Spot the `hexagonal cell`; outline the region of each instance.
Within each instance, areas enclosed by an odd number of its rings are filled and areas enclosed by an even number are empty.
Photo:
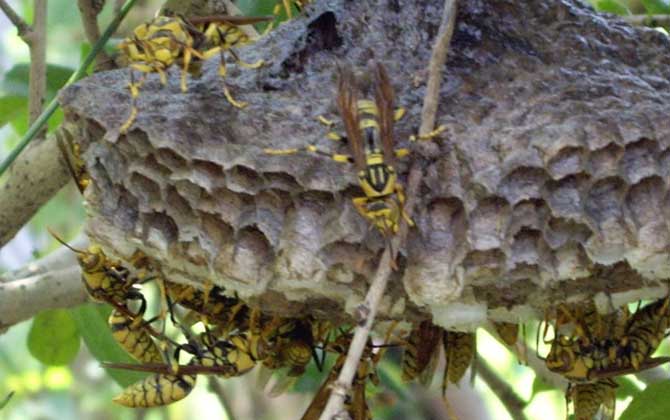
[[[569,219],[580,219],[583,215],[583,194],[588,185],[589,177],[583,173],[579,175],[571,175],[556,181],[549,181],[546,186],[546,200],[554,217],[563,217]]]
[[[663,180],[657,176],[654,176],[644,179],[631,187],[628,191],[625,198],[625,204],[638,228],[650,223],[663,221],[662,213],[658,211],[662,208],[663,203],[663,199],[666,189]]]
[[[582,172],[587,155],[585,151],[582,147],[567,147],[560,150],[558,154],[554,156],[549,160],[547,169],[554,179],[559,179],[569,175]]]
[[[614,143],[609,143],[604,147],[594,151],[589,155],[588,170],[589,174],[595,179],[599,179],[617,175],[619,170],[619,162],[623,156],[624,152],[622,147]]]
[[[583,206],[584,211],[597,226],[600,226],[609,220],[619,220],[623,218],[623,209],[622,204],[627,187],[622,179],[617,177],[611,177],[597,181],[585,195]]]
[[[552,217],[547,224],[544,230],[544,238],[552,249],[557,249],[570,242],[579,243],[585,242],[593,233],[590,228],[586,225],[577,221],[560,217]]]
[[[155,182],[151,179],[137,172],[133,172],[130,177],[128,187],[130,191],[137,199],[140,203],[148,208],[152,207],[156,203],[161,203],[162,201],[161,189],[158,183]]]
[[[549,178],[545,170],[539,168],[527,167],[521,167],[516,169],[504,178],[498,188],[498,194],[507,199],[508,202],[513,205],[523,200],[538,198],[542,197],[541,191],[545,183]]]
[[[470,227],[468,231],[468,240],[473,250],[477,250],[484,251],[499,248],[503,245],[504,236],[508,226],[511,211],[509,205],[505,199],[500,197],[490,197],[481,201],[478,206],[470,215]]]
[[[654,141],[647,139],[641,139],[638,141],[627,145],[620,163],[620,172],[626,181],[630,184],[634,184],[647,177],[659,174],[659,170],[657,166],[658,148],[658,144]]]
[[[159,148],[155,153],[157,161],[163,165],[167,167],[172,171],[183,169],[187,167],[187,160],[181,156],[171,149],[165,148]]]

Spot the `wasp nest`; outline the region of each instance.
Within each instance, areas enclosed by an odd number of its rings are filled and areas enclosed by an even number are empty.
[[[438,122],[448,128],[440,141],[420,144],[397,168],[404,181],[410,162],[419,160],[425,171],[411,229],[380,311],[386,316],[409,319],[432,313],[443,326],[520,316],[522,307],[539,309],[550,302],[602,292],[611,293],[643,289],[669,277],[668,176],[670,169],[670,115],[668,37],[656,31],[632,28],[619,20],[599,15],[578,1],[462,1],[441,86]],[[263,57],[268,64],[258,71],[229,66],[226,83],[235,96],[250,105],[242,110],[232,107],[224,97],[215,58],[204,65],[201,78],[189,78],[187,94],[179,90],[179,69],[172,70],[166,88],[152,74],[141,90],[138,118],[127,136],[118,133],[130,110],[127,69],[98,73],[65,90],[60,99],[66,113],[67,127],[80,141],[94,185],[87,190],[90,238],[125,257],[139,248],[160,262],[163,273],[174,281],[200,283],[210,280],[271,311],[337,317],[361,301],[385,243],[355,210],[350,199],[360,195],[353,168],[316,155],[267,156],[262,149],[300,147],[312,142],[325,149],[346,153],[346,146],[330,142],[315,117],[324,115],[339,122],[335,107],[335,70],[338,63],[365,75],[370,61],[383,62],[391,77],[399,104],[409,112],[396,126],[396,143],[401,146],[417,130],[431,46],[439,25],[443,1],[425,0],[404,4],[396,0],[346,1],[316,1],[304,14],[238,52],[249,63]]]

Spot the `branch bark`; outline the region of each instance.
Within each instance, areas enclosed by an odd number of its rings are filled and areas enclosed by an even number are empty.
[[[4,332],[10,327],[18,323],[31,318],[41,311],[50,309],[74,307],[87,301],[88,295],[81,280],[81,271],[74,253],[65,247],[61,247],[37,261],[33,262],[18,270],[5,273],[0,276],[0,334]],[[72,241],[72,246],[79,248],[85,248],[88,241],[83,235]]]
[[[2,187],[2,194],[3,198],[0,202],[0,247],[5,245],[32,217],[35,213],[65,185],[72,179],[58,147],[57,142],[52,134],[47,139],[34,144],[25,151],[16,161],[9,171],[6,181]]]
[[[100,37],[100,32],[97,19],[104,6],[105,2],[102,0],[78,0],[78,5],[84,29],[88,41],[92,46],[97,42]],[[96,58],[96,70],[109,70],[114,68],[114,62],[104,50],[101,50]],[[124,3],[120,2],[119,8]]]
[[[31,27],[13,10],[5,0],[0,0],[0,8],[5,14],[12,23],[17,28],[19,36],[23,38],[25,36],[31,31]]]
[[[34,12],[34,17],[29,39],[24,38],[28,44],[30,52],[29,107],[29,123],[31,124],[39,117],[42,112],[46,98],[47,75],[46,56],[47,28],[47,0],[34,0],[33,6]],[[46,127],[36,135],[36,140],[44,140],[46,132]]]

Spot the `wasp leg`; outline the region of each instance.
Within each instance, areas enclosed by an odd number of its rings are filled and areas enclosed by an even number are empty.
[[[257,61],[253,63],[249,63],[242,60],[234,50],[230,49],[227,51],[229,51],[231,55],[234,59],[237,64],[245,68],[253,69],[257,69],[264,65],[265,64],[264,60],[260,59]]]
[[[424,134],[414,135],[410,136],[410,141],[414,142],[415,141],[419,141],[430,140],[438,136],[447,129],[445,125],[441,125],[429,133]]]
[[[405,108],[401,108],[403,107],[396,109],[394,112],[394,121],[398,121],[404,117],[406,113],[406,112]]]
[[[134,78],[134,74],[132,69],[130,69],[130,81],[128,87],[130,91],[131,97],[131,110],[130,115],[120,128],[120,133],[125,134],[134,122],[138,114],[137,99],[139,96],[140,88],[144,83],[147,76],[143,74],[138,82],[135,82]]]
[[[329,158],[337,162],[342,163],[353,163],[354,161],[352,156],[343,154],[332,154],[322,150],[313,145],[308,145],[303,148],[277,149],[268,148],[264,149],[264,153],[272,155],[287,155],[296,154],[302,151],[318,154]]]
[[[403,218],[404,218],[409,227],[415,226],[414,222],[405,210],[405,205],[406,197],[404,192],[404,188],[400,184],[396,184],[395,192],[397,196],[398,203],[399,209]]]

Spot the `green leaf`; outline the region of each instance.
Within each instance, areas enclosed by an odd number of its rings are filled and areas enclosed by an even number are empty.
[[[0,402],[0,410],[4,408],[7,405],[14,394],[14,392],[12,391],[2,400]]]
[[[28,105],[26,96],[18,96],[10,95],[0,97],[0,127],[1,127],[14,120],[21,118],[27,119],[27,113]]]
[[[646,389],[633,399],[631,403],[621,415],[620,420],[664,420],[668,418],[668,413],[670,409],[670,398],[667,397],[670,395],[670,381],[664,381],[649,385]]]
[[[1,88],[6,94],[18,96],[28,97],[28,90],[30,66],[28,62],[14,65],[6,74],[2,82]],[[58,91],[67,81],[74,71],[73,69],[59,65],[47,64],[47,101],[54,97]]]
[[[28,336],[28,349],[33,356],[41,362],[47,365],[64,365],[70,363],[76,356],[79,350],[80,342],[80,336],[75,322],[68,310],[62,309],[54,309],[40,312],[33,320]]]
[[[535,396],[537,394],[546,391],[551,391],[556,390],[556,388],[545,382],[539,377],[541,376],[535,376],[534,380],[532,385],[531,398]]]
[[[666,14],[670,13],[670,0],[641,0],[642,3],[645,9],[648,14]]]
[[[620,15],[630,15],[631,13],[627,6],[619,1],[615,0],[598,0],[595,4],[595,9],[601,12],[606,12],[615,14]]]
[[[91,353],[97,360],[106,362],[127,363],[133,363],[135,362],[120,346],[113,337],[107,322],[111,309],[110,307],[96,304],[86,304],[70,310],[87,347]],[[146,377],[146,373],[134,371],[114,369],[106,369],[107,373],[120,385],[124,387],[128,386]]]
[[[618,387],[616,391],[617,398],[621,399],[625,399],[626,397],[630,396],[634,398],[643,391],[638,387],[636,383],[626,377],[621,377],[617,379]]]

